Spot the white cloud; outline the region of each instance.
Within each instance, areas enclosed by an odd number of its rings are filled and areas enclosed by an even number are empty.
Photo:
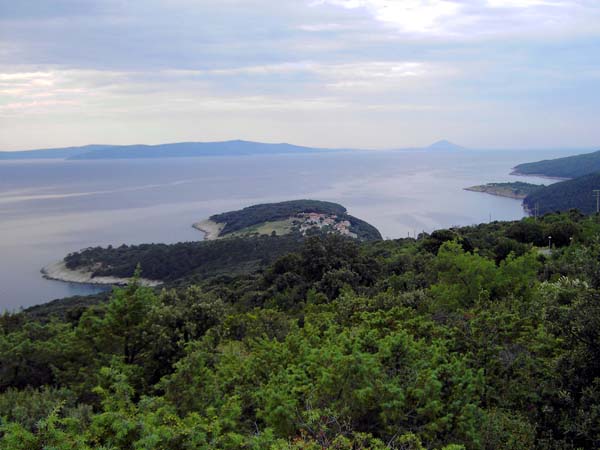
[[[312,2],[313,6],[315,5],[327,3],[350,9],[363,8],[375,17],[377,20],[397,26],[404,31],[411,32],[423,32],[432,31],[439,28],[439,22],[443,19],[457,16],[460,9],[460,5],[452,1],[444,0],[322,0],[319,2]]]
[[[572,5],[572,2],[568,2],[561,0],[487,0],[487,4],[491,7],[498,8],[528,8],[538,6],[560,6],[562,7]]]
[[[199,103],[203,109],[235,110],[328,109],[349,106],[357,101],[355,97],[374,90],[387,91],[386,96],[405,85],[415,88],[420,81],[455,76],[460,72],[450,66],[416,61],[371,61],[330,64],[311,61],[207,70],[186,70],[182,69],[158,70],[153,72],[84,70],[52,68],[42,71],[0,72],[0,112],[2,116],[49,113],[54,107],[63,112],[76,109],[79,114],[88,106],[91,113],[104,110],[115,112],[138,109],[136,105],[141,104],[147,109],[149,99],[169,109],[180,108],[186,104],[186,100]],[[274,77],[279,80],[296,80],[281,91],[271,90]],[[244,78],[245,89],[237,94],[231,93],[230,82]],[[339,91],[349,91],[349,98],[340,101]]]
[[[61,8],[19,2],[5,3],[17,12],[0,17],[0,145],[5,149],[32,146],[35,141],[53,145],[96,142],[128,142],[197,139],[246,138],[302,141],[317,145],[375,145],[390,146],[430,140],[428,133],[444,131],[485,134],[496,128],[508,136],[511,126],[496,124],[501,116],[518,124],[541,121],[539,111],[560,111],[566,125],[598,116],[597,59],[600,31],[600,0],[213,0],[148,0],[141,10],[135,1],[106,0],[68,11],[73,2],[60,0]],[[526,111],[515,120],[514,111]]]
[[[316,24],[310,24],[300,25],[296,28],[302,31],[313,32],[326,32],[346,30],[350,30],[354,27],[351,25],[344,25],[336,23],[318,23]]]
[[[469,37],[512,33],[525,31],[530,34],[543,33],[568,28],[571,33],[591,32],[595,28],[596,35],[600,30],[593,24],[600,20],[600,6],[587,0],[411,0],[317,0],[310,3],[313,7],[329,5],[352,10],[362,10],[376,21],[395,28],[400,32],[419,35],[458,36]]]

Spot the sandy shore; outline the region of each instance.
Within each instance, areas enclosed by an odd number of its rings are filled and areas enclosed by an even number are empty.
[[[218,223],[207,219],[200,222],[192,224],[192,226],[205,234],[204,240],[213,240],[218,239],[220,233],[226,224],[222,223]]]
[[[86,271],[81,269],[75,270],[68,269],[63,261],[59,261],[43,268],[41,272],[45,278],[53,280],[76,283],[107,285],[126,285],[130,282],[130,278],[123,278],[104,276],[96,277],[92,277],[92,272]],[[161,282],[142,278],[139,283],[144,286],[153,287],[162,284]]]

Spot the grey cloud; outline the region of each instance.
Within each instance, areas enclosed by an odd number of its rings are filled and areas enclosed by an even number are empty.
[[[553,111],[553,125],[563,120],[566,129],[579,130],[599,113],[598,55],[600,51],[598,2],[586,0],[559,1],[510,0],[510,7],[490,7],[490,0],[452,1],[459,7],[431,22],[436,26],[414,31],[402,27],[404,19],[380,18],[374,5],[387,0],[324,0],[106,0],[0,1],[0,125],[4,132],[0,144],[23,149],[44,133],[56,140],[45,145],[99,142],[107,135],[119,142],[141,142],[140,136],[151,136],[155,143],[168,140],[239,138],[287,140],[314,145],[388,147],[429,141],[431,131],[469,144],[470,132],[478,141],[474,145],[493,145],[513,128],[531,141],[550,139],[543,132],[543,117],[536,110]],[[199,135],[193,134],[197,123],[206,124]],[[531,135],[527,135],[523,122],[531,122]],[[441,0],[421,0],[432,5]],[[418,6],[420,0],[405,0]]]

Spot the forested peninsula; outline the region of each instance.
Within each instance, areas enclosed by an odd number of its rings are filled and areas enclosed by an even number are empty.
[[[293,200],[283,202],[254,205],[240,210],[227,212],[211,216],[208,220],[193,225],[208,234],[209,239],[227,237],[261,235],[269,234],[282,235],[293,233],[305,235],[308,233],[317,231],[337,233],[362,240],[378,240],[383,238],[376,228],[364,221],[348,214],[346,208],[336,203],[314,200]]]
[[[93,247],[69,254],[60,262],[52,264],[41,270],[45,277],[64,281],[103,284],[126,284],[138,265],[144,268],[143,278],[139,279],[140,284],[151,286],[163,283],[171,283],[220,275],[233,275],[251,272],[274,262],[276,258],[299,248],[306,237],[322,234],[336,234],[363,241],[370,240],[381,240],[381,235],[376,228],[364,221],[347,214],[346,208],[336,203],[313,200],[294,200],[278,203],[254,205],[240,210],[214,215],[208,220],[193,225],[207,234],[205,241],[162,244],[122,245],[118,247]]]
[[[600,194],[600,151],[592,153],[523,164],[516,166],[513,172],[514,175],[531,175],[562,179],[564,180],[546,186],[521,182],[493,183],[465,188],[467,190],[523,200],[523,207],[529,214],[538,215],[559,211],[564,212],[571,210],[577,210],[585,214],[591,214],[598,211],[600,203],[596,197]]]
[[[478,192],[516,199],[524,199],[530,194],[544,187],[543,185],[537,185],[529,183],[519,182],[508,182],[504,183],[490,183],[483,185],[479,185],[466,188],[464,189],[473,192]]]

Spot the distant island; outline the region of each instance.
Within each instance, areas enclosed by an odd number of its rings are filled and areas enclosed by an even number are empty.
[[[466,150],[466,148],[451,142],[447,140],[440,140],[426,147],[427,150],[434,150],[451,151]]]
[[[562,179],[570,179],[596,172],[600,172],[600,151],[595,152],[541,161],[520,164],[514,167],[512,174],[517,175],[539,176]]]
[[[490,183],[483,185],[479,185],[465,188],[465,190],[469,191],[485,193],[498,196],[516,199],[525,199],[528,195],[545,187],[544,185],[538,185],[522,182],[507,182],[503,183]]]
[[[243,237],[255,235],[283,235],[291,233],[306,235],[316,231],[330,232],[362,240],[377,240],[382,239],[381,235],[375,227],[357,218],[347,214],[346,208],[336,203],[313,200],[294,200],[277,203],[255,205],[239,210],[213,215],[209,219],[196,223],[194,227],[204,232],[207,240],[229,237]]]
[[[218,142],[184,142],[153,145],[91,145],[18,151],[0,151],[0,160],[20,160],[45,159],[68,160],[114,160],[174,158],[182,158],[228,156],[281,155],[315,154],[358,150],[362,149],[336,148],[326,148],[301,146],[285,143],[267,143],[239,140],[230,140]],[[463,150],[464,148],[443,139],[427,147],[415,148],[398,148],[394,150],[441,150],[446,151]]]
[[[265,143],[237,140],[218,142],[187,142],[152,145],[91,145],[76,147],[59,148],[8,152],[0,152],[0,159],[51,159],[84,160],[127,159],[180,158],[193,157],[224,156],[266,155],[314,153],[319,152],[333,151],[336,149],[329,149],[298,146],[285,143]]]

